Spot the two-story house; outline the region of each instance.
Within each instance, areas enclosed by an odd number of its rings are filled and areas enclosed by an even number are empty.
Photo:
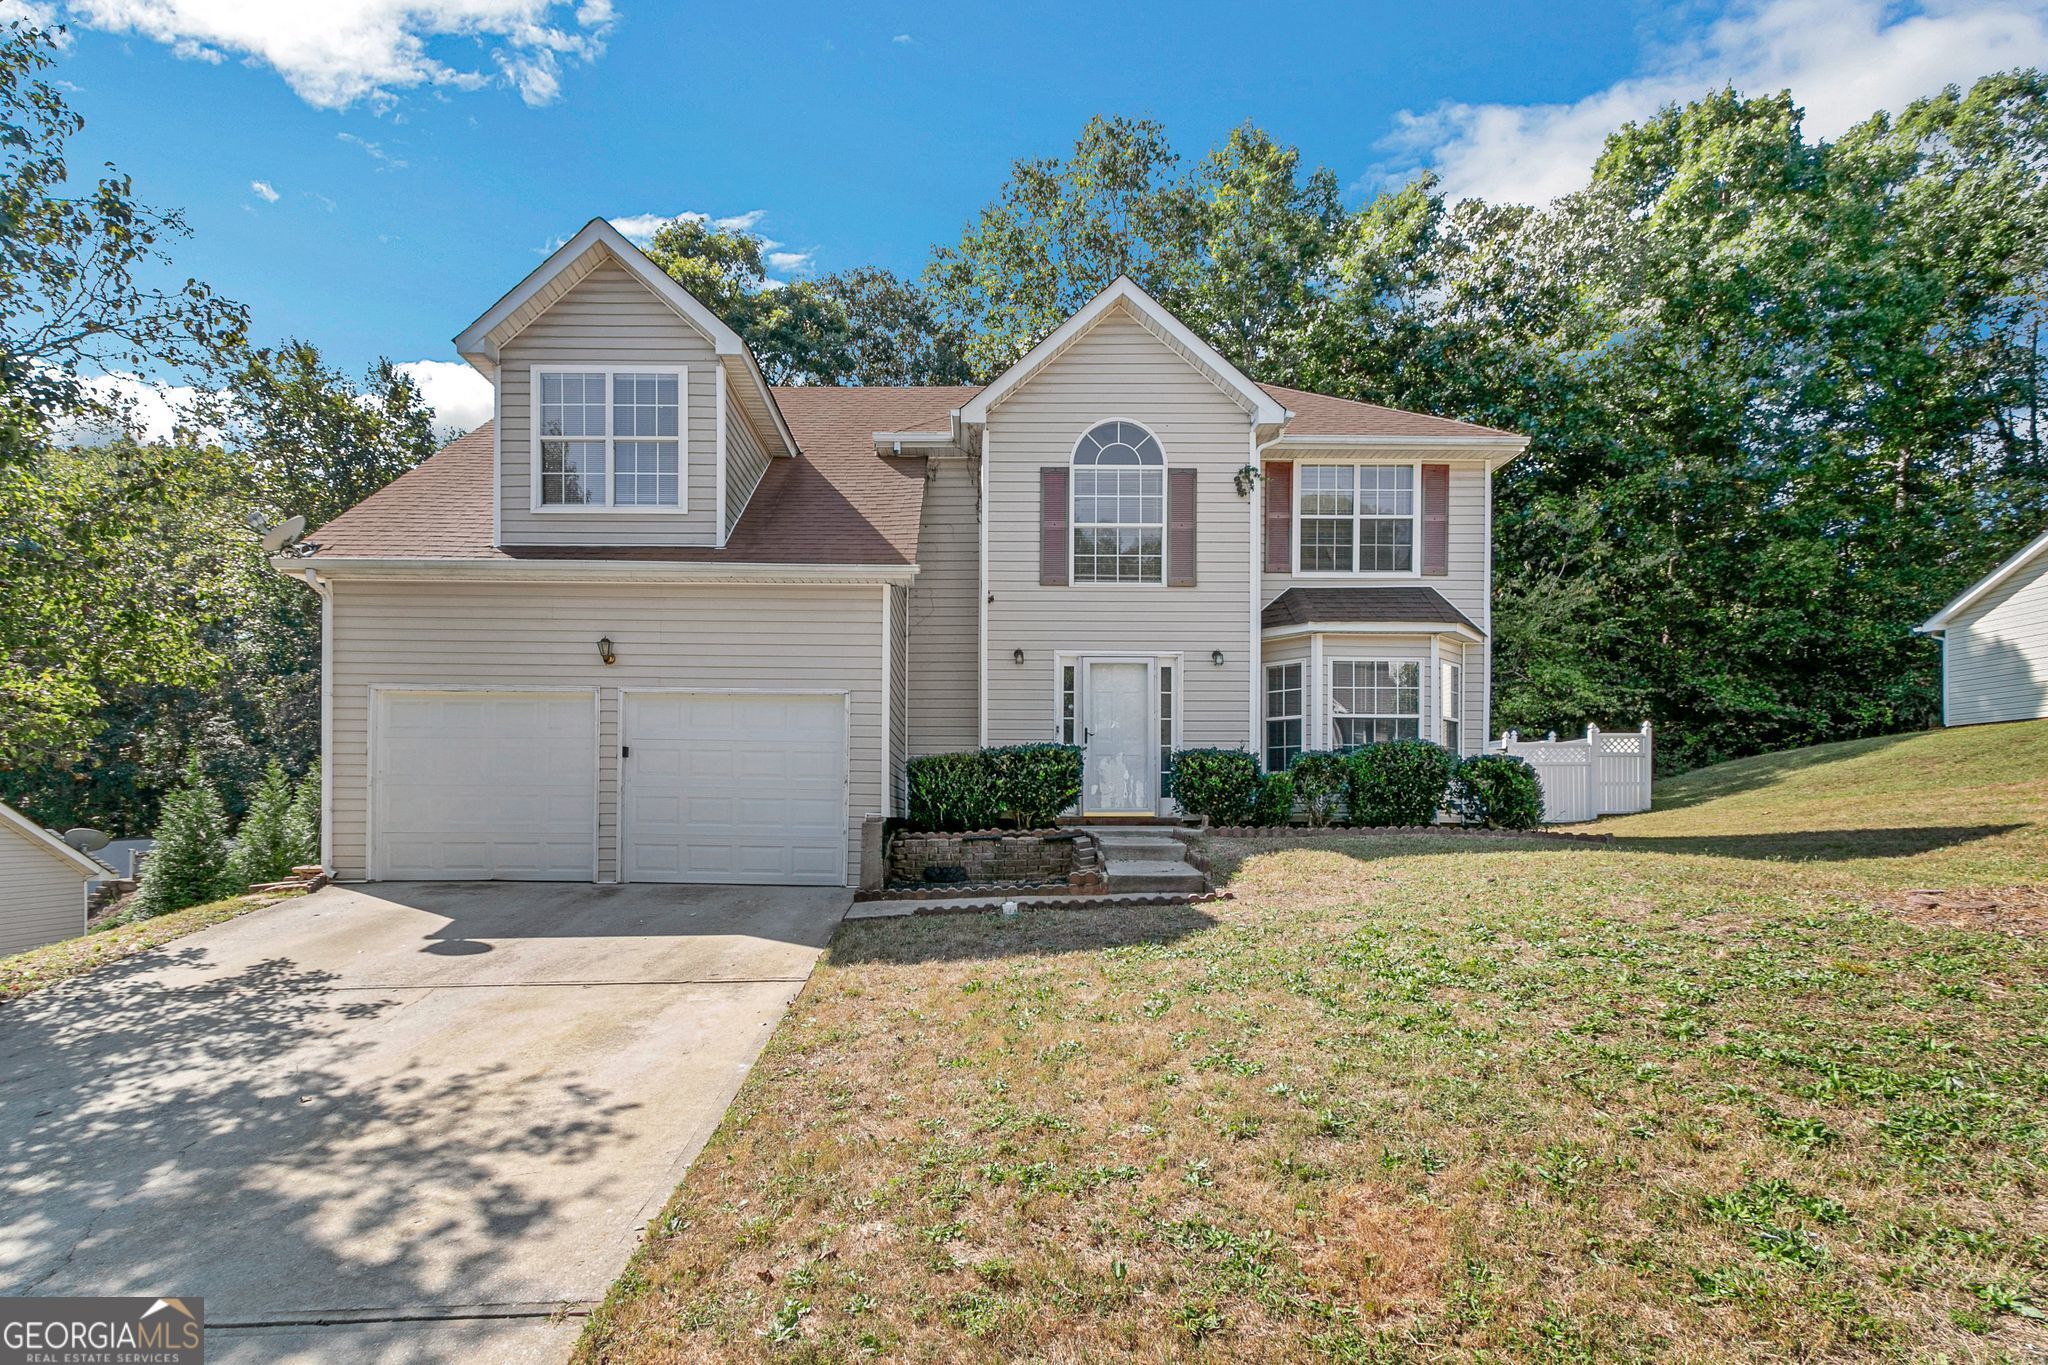
[[[315,533],[310,554],[278,562],[323,596],[324,862],[340,877],[847,884],[857,878],[862,820],[900,812],[908,756],[1057,737],[1084,748],[1083,815],[1166,812],[1162,766],[1173,747],[1245,747],[1276,769],[1301,752],[1417,735],[1476,753],[1490,718],[1491,475],[1526,444],[1509,432],[1254,383],[1131,282],[1119,279],[986,388],[771,388],[740,338],[605,222],[593,221],[457,337],[458,352],[495,384],[495,418]]]

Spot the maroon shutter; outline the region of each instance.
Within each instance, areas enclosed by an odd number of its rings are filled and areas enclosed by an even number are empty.
[[[1422,513],[1422,574],[1440,576],[1448,574],[1448,466],[1443,464],[1424,464],[1421,469]]]
[[[1291,573],[1293,552],[1291,543],[1293,510],[1294,467],[1291,462],[1276,461],[1264,463],[1265,568],[1269,573]]]
[[[1197,471],[1192,468],[1171,468],[1167,475],[1167,559],[1168,585],[1174,587],[1191,587],[1196,585],[1196,483]]]
[[[1040,584],[1050,586],[1062,586],[1068,583],[1070,555],[1069,538],[1069,469],[1065,466],[1041,467],[1041,547]]]

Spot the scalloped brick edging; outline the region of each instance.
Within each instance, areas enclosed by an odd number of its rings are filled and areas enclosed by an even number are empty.
[[[1020,911],[1059,909],[1117,910],[1143,908],[1161,908],[1235,900],[1234,894],[1226,891],[1212,891],[1200,893],[1090,893],[1082,897],[1069,891],[1055,897],[1023,895],[1005,897],[1017,901]],[[911,913],[916,916],[937,915],[996,914],[998,910],[983,904],[968,905],[952,904],[945,900],[936,900],[929,904],[921,904]],[[884,899],[914,899],[910,897],[885,897]]]
[[[1532,840],[1563,843],[1600,845],[1611,844],[1615,836],[1610,833],[1582,834],[1544,830],[1515,831],[1455,826],[1407,826],[1373,827],[1333,826],[1317,827],[1291,826],[1244,826],[1212,827],[1205,832],[1210,836],[1232,838],[1295,838],[1409,836],[1439,838],[1488,840]]]

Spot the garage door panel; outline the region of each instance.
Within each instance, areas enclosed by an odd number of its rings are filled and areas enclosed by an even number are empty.
[[[636,696],[628,692],[625,702],[626,742],[631,751],[626,775],[624,868],[628,879],[841,885],[845,879],[845,732],[843,699],[835,696]]]
[[[412,879],[595,880],[592,823],[596,804],[596,722],[591,693],[451,693],[392,690],[379,695],[372,791],[374,876]]]

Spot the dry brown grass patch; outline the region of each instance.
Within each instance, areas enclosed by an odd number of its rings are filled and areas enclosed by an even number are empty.
[[[2048,936],[2048,887],[2024,885],[1998,888],[1953,890],[1923,889],[1903,891],[1883,898],[1879,903],[1910,923],[1925,927],[2031,936]]]
[[[1383,1182],[1369,1182],[1342,1189],[1329,1200],[1320,1216],[1305,1230],[1300,1261],[1305,1280],[1335,1301],[1356,1308],[1365,1320],[1378,1321],[1433,1312],[1442,1304],[1448,1261],[1449,1238],[1444,1213]]]

